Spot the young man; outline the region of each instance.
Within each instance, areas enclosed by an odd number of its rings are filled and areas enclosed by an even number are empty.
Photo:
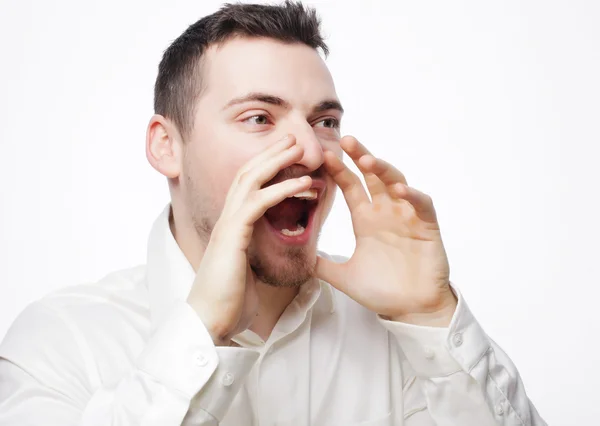
[[[147,265],[111,274],[98,283],[66,289],[30,305],[15,322],[0,347],[0,425],[285,425],[409,425],[545,425],[529,400],[514,365],[480,328],[459,292],[450,284],[448,263],[431,199],[408,185],[401,171],[373,156],[352,137],[340,138],[341,107],[331,76],[317,49],[327,53],[315,12],[292,2],[280,6],[230,5],[190,26],[163,54],[155,87],[155,113],[148,125],[146,151],[150,164],[168,179],[171,201],[156,221],[149,238]],[[317,235],[330,209],[338,185],[350,209],[356,240],[356,250],[348,261],[317,253]],[[345,151],[365,176],[367,189],[340,159]]]

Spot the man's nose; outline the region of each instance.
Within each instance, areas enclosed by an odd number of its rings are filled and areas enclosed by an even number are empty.
[[[312,127],[307,124],[307,126],[299,131],[292,133],[296,138],[296,143],[304,148],[304,152],[301,160],[296,163],[302,165],[310,171],[316,170],[321,167],[324,161],[324,152],[322,143],[316,135]]]

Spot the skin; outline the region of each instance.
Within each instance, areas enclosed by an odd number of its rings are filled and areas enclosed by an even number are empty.
[[[286,44],[275,40],[238,37],[206,50],[203,76],[204,90],[196,103],[193,130],[185,141],[172,121],[155,114],[148,125],[146,151],[150,164],[168,179],[172,202],[171,229],[181,249],[197,272],[188,300],[209,330],[216,344],[229,344],[231,337],[249,327],[266,339],[283,311],[295,296],[300,285],[310,279],[322,278],[374,312],[394,320],[430,325],[447,326],[457,304],[449,285],[449,270],[431,198],[408,186],[402,173],[387,163],[374,157],[352,137],[341,138],[336,123],[341,120],[341,111],[334,107],[338,99],[332,78],[324,62],[315,50],[301,44]],[[319,231],[332,206],[336,187],[340,187],[351,211],[357,243],[355,252],[347,263],[339,265],[317,257],[317,231],[302,248],[276,244],[264,221],[264,212],[287,197],[311,187],[316,181],[323,185],[314,229]],[[365,175],[367,190],[341,160],[344,150]]]

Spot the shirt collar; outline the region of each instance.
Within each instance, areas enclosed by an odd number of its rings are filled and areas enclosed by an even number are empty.
[[[169,218],[172,209],[169,203],[155,221],[149,236],[147,251],[147,279],[152,327],[153,331],[158,327],[176,302],[185,301],[189,293],[195,277],[195,271],[179,247],[170,229]]]
[[[147,280],[152,328],[152,332],[160,325],[174,304],[187,299],[195,278],[195,271],[181,250],[174,238],[169,225],[169,219],[171,212],[171,207],[169,203],[155,221],[149,236],[147,251]],[[306,302],[301,304],[310,309],[313,305],[330,313],[335,312],[334,295],[333,290],[329,284],[317,279],[318,284],[303,286],[296,299],[291,303]],[[312,298],[319,298],[317,305]],[[328,256],[323,253],[318,253],[323,256]]]

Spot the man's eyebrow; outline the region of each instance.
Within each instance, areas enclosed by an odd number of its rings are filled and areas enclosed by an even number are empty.
[[[287,109],[291,109],[291,104],[287,101],[280,97],[260,92],[253,92],[246,95],[230,100],[226,105],[224,109],[226,109],[232,106],[242,104],[248,102],[260,102],[269,104]],[[336,110],[343,114],[344,110],[340,102],[335,99],[330,99],[321,102],[313,108],[313,113],[317,113],[329,110]]]
[[[334,99],[330,99],[332,100],[327,100],[323,101],[313,108],[313,113],[317,113],[322,112],[329,110],[336,110],[343,114],[344,110],[340,102]]]
[[[261,102],[273,105],[282,107],[286,109],[290,109],[291,107],[290,103],[281,98],[280,97],[259,92],[253,92],[248,94],[241,97],[235,98],[228,102],[224,109],[226,109],[232,106],[249,102]]]

